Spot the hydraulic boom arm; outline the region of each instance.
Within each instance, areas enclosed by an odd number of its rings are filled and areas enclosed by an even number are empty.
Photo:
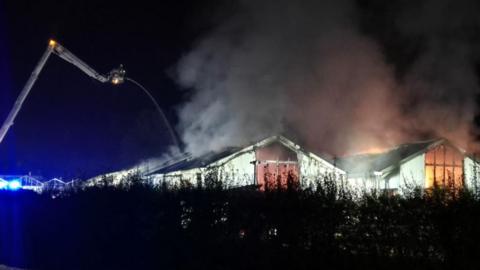
[[[112,82],[110,83],[117,84],[122,83],[124,78],[125,72],[122,67],[115,69],[108,74],[108,76],[101,75],[61,45],[54,40],[50,40],[48,47],[33,71],[31,75],[14,104],[12,109],[8,115],[0,130],[0,143],[2,142],[9,129],[14,123],[14,121],[24,102],[29,93],[36,81],[45,64],[52,53],[57,55],[66,61],[74,65],[89,76],[103,83]]]
[[[64,47],[53,40],[50,40],[49,45],[47,49],[47,51],[49,50],[63,59],[68,62],[74,65],[85,73],[89,76],[103,83],[109,82],[109,78],[101,75],[94,70],[84,62],[78,58]]]

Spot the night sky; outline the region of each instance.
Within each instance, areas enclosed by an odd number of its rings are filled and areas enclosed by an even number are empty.
[[[240,24],[238,35],[234,32],[230,41],[243,36],[249,41],[249,30],[243,20],[229,19],[235,14],[242,13],[239,3],[244,2],[247,11],[256,5],[254,1],[196,1],[192,0],[132,1],[125,3],[118,1],[36,1],[13,0],[0,2],[0,121],[4,120],[27,79],[45,49],[50,38],[55,39],[103,75],[120,64],[124,65],[128,76],[138,81],[150,90],[175,127],[179,127],[179,106],[197,98],[187,88],[200,88],[198,80],[190,85],[179,84],[176,72],[179,61],[199,44],[199,40],[210,33],[225,21]],[[47,177],[84,178],[134,165],[141,160],[162,155],[171,143],[168,132],[148,97],[132,83],[115,86],[99,83],[56,56],[52,55],[4,141],[0,145],[0,174],[21,174],[30,173]],[[347,8],[332,7],[332,12],[354,9],[355,39],[366,37],[376,50],[375,54],[383,57],[382,64],[392,69],[394,83],[406,89],[407,81],[414,75],[428,73],[421,69],[426,65],[417,65],[431,52],[430,47],[439,48],[440,56],[444,50],[437,44],[473,44],[479,44],[479,6],[473,1],[460,1],[458,9],[455,1],[418,1],[417,5],[410,1],[354,0],[345,1]],[[463,85],[454,83],[446,91],[433,95],[429,91],[416,96],[414,90],[398,105],[400,114],[408,114],[426,94],[453,108],[462,107],[462,101],[450,106],[452,89]],[[319,150],[329,145],[310,143],[313,139],[282,127],[282,132]],[[253,12],[252,18],[276,14],[275,1],[265,1],[266,11]],[[402,138],[425,138],[437,134],[433,130],[412,129],[416,132]],[[345,140],[341,137],[312,130],[314,141],[327,136]],[[464,95],[453,96],[458,100],[471,99],[478,86],[475,82],[473,90]],[[455,67],[457,57],[432,66]],[[480,51],[473,49],[468,54],[478,66]],[[434,81],[441,77],[443,71],[431,74]],[[272,18],[281,28],[283,18]],[[443,3],[441,12],[435,9],[439,2]],[[332,15],[331,19],[338,28],[337,18]],[[328,33],[328,22],[321,27]],[[452,13],[442,13],[450,10],[449,5],[453,5]],[[290,55],[299,59],[306,55]],[[265,26],[255,21],[250,24]],[[299,4],[301,17],[303,7]],[[419,106],[421,112],[426,106]],[[196,114],[193,118],[204,117]],[[478,79],[478,67],[475,71]]]
[[[137,1],[122,5],[117,1],[9,1],[0,3],[0,119],[4,120],[14,101],[46,47],[49,39],[54,38],[100,73],[106,73],[121,63],[125,66],[128,76],[138,81],[150,90],[172,123],[176,124],[175,106],[187,97],[188,93],[180,92],[170,71],[184,51],[189,49],[196,37],[208,28],[211,21],[207,15],[212,4],[205,2],[200,6],[194,1],[173,1],[150,2]],[[52,55],[4,141],[0,146],[0,174],[22,174],[30,172],[41,176],[86,177],[132,165],[144,158],[160,155],[171,142],[167,132],[151,101],[135,85],[127,83],[118,87],[100,83],[87,76],[70,64]]]

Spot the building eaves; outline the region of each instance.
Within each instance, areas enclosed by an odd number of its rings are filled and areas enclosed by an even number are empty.
[[[151,172],[147,175],[158,174],[165,174],[173,172],[185,171],[193,169],[209,167],[220,166],[226,163],[232,159],[238,156],[248,152],[254,151],[256,148],[266,146],[272,143],[277,142],[283,145],[291,150],[296,152],[300,151],[309,156],[327,163],[331,165],[332,168],[335,168],[332,161],[304,149],[297,144],[281,135],[274,135],[243,147],[229,147],[217,152],[210,152],[198,157],[189,157],[165,166]],[[342,169],[336,168],[338,170],[345,173]]]
[[[446,141],[441,139],[432,140],[403,144],[382,153],[354,155],[340,158],[336,161],[339,167],[351,174],[359,174],[369,172],[387,172],[395,169],[398,165],[411,159],[433,147]]]

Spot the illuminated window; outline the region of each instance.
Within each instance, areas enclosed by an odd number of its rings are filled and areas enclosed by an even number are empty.
[[[428,151],[425,156],[425,168],[426,188],[441,187],[446,187],[459,188],[463,187],[463,156],[456,149],[444,145],[440,145]]]
[[[299,182],[299,173],[300,171],[298,163],[298,158],[296,152],[293,151],[278,143],[273,143],[266,146],[260,147],[256,149],[256,177],[257,183],[260,187],[260,190],[269,190],[279,188],[287,188],[291,184],[296,187]]]

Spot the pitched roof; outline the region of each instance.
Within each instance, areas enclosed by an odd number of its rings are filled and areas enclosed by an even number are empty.
[[[445,141],[442,139],[434,139],[436,140],[431,140],[412,143],[404,144],[398,146],[383,153],[354,155],[340,158],[337,159],[337,165],[343,169],[350,173],[360,173],[384,170],[392,166],[395,166],[406,160],[424,152],[431,147]]]
[[[332,159],[327,158],[323,154],[322,156],[308,152],[303,149],[298,145],[286,138],[277,134],[276,136],[271,136],[257,142],[244,147],[228,147],[220,151],[214,152],[210,152],[201,156],[197,157],[188,157],[181,160],[172,164],[167,165],[151,172],[147,175],[156,174],[164,174],[177,171],[183,171],[198,168],[202,168],[233,155],[242,153],[248,151],[254,150],[254,147],[269,145],[269,144],[274,142],[278,142],[282,144],[286,147],[296,151],[300,150],[306,153],[312,154],[316,159],[321,159],[330,164],[333,164]]]
[[[189,157],[174,163],[166,166],[150,173],[151,174],[163,174],[176,171],[181,171],[204,167],[212,163],[222,159],[239,151],[243,148],[239,147],[229,147],[217,152],[210,152],[199,157],[194,157],[196,158]]]

